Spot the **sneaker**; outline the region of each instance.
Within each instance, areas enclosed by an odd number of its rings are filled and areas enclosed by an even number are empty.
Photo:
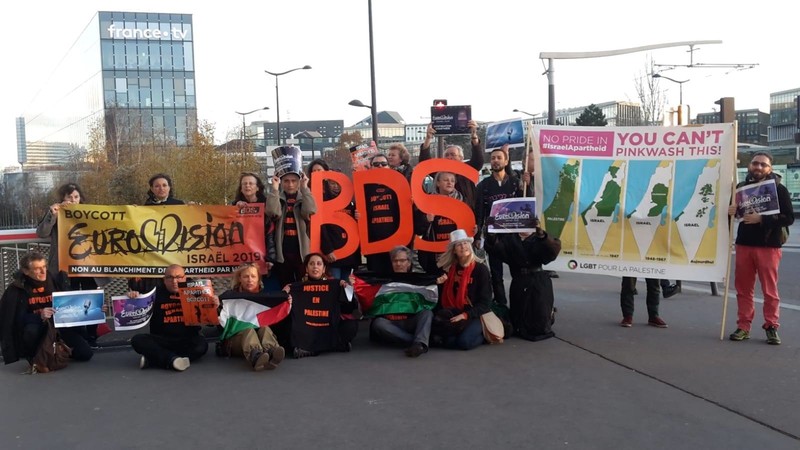
[[[428,351],[428,347],[423,344],[424,343],[419,342],[415,342],[409,347],[404,351],[407,357],[415,358]]]
[[[767,338],[766,343],[772,345],[780,345],[781,341],[777,333],[777,328],[775,327],[770,327],[765,329],[766,334]]]
[[[149,367],[149,363],[146,358],[145,356],[141,356],[139,364],[139,368],[141,369],[145,369]]]
[[[265,351],[270,357],[268,366],[266,367],[268,371],[274,369],[285,359],[285,349],[280,346],[270,348]]]
[[[301,348],[297,347],[295,347],[293,351],[293,355],[295,359],[300,359],[300,358],[317,356],[318,355],[314,352],[305,350]]]
[[[663,298],[667,299],[681,292],[681,291],[680,287],[676,284],[672,284],[664,288],[662,294],[663,292]]]
[[[620,321],[620,326],[625,327],[632,327],[632,323],[633,319],[632,316],[624,316],[621,322]]]
[[[665,321],[661,318],[657,316],[653,317],[648,320],[648,325],[653,326],[659,328],[667,328],[668,326]]]
[[[250,353],[248,360],[251,364],[254,371],[261,371],[267,368],[270,361],[270,357],[269,353],[259,350],[253,349]]]
[[[556,307],[553,307],[552,311],[551,309],[550,324],[551,326],[554,325],[556,317],[556,314],[558,311]]]
[[[733,341],[741,341],[746,340],[750,338],[749,333],[750,332],[742,329],[738,328],[734,331],[734,332],[729,335],[729,339]]]
[[[179,371],[184,371],[189,368],[190,364],[189,358],[185,357],[175,357],[172,361],[171,365],[174,370]]]

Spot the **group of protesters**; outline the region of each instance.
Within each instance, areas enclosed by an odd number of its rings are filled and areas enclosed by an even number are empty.
[[[359,251],[340,259],[336,253],[349,239],[344,228],[332,223],[322,225],[319,252],[312,251],[309,222],[318,207],[308,185],[318,172],[331,170],[323,159],[315,159],[302,171],[289,171],[269,180],[269,189],[257,173],[242,173],[232,205],[264,204],[266,271],[248,263],[233,272],[231,291],[238,293],[284,291],[289,303],[303,284],[335,279],[330,295],[336,327],[323,350],[349,352],[358,329],[358,316],[370,317],[370,340],[401,346],[408,357],[419,357],[432,346],[470,350],[490,339],[483,318],[491,313],[501,317],[507,329],[502,334],[536,341],[553,337],[554,299],[551,275],[541,267],[557,258],[561,243],[536,224],[533,232],[496,234],[486,233],[492,203],[501,199],[532,196],[532,163],[519,174],[511,170],[507,147],[490,151],[491,175],[479,182],[451,172],[436,172],[431,194],[446,196],[466,204],[475,213],[475,229],[460,229],[451,218],[414,209],[414,234],[430,241],[447,241],[444,253],[413,250],[413,241],[381,253],[366,254],[365,268]],[[21,258],[19,272],[0,302],[0,336],[5,364],[25,358],[31,363],[53,319],[52,293],[61,290],[95,289],[99,285],[91,278],[71,278],[58,271],[57,217],[60,206],[87,201],[77,184],[69,183],[58,189],[59,201],[49,208],[36,232],[51,239],[50,262],[34,251]],[[177,288],[187,277],[184,267],[175,263],[166,268],[163,279],[130,279],[130,298],[155,288],[155,297],[149,333],[134,335],[130,344],[140,356],[140,368],[153,367],[182,371],[207,352],[208,344],[199,327],[184,324]],[[752,260],[737,262],[737,290],[739,294],[739,320],[732,340],[748,339],[752,312],[752,285],[756,271],[770,292],[764,306],[768,343],[781,343],[777,336],[777,265],[781,254],[761,255],[759,248],[780,248],[781,243],[771,230],[792,224],[791,202],[785,212],[784,187],[780,185],[781,215],[773,217],[749,216],[741,223],[736,247],[757,247]],[[245,329],[220,341],[216,354],[243,358],[253,370],[275,369],[288,353],[296,358],[319,355],[320,348],[310,348],[292,333],[288,318],[277,324]],[[346,289],[357,280],[379,275],[390,281],[408,281],[414,270],[429,277],[437,292],[431,302],[405,303],[359,311],[358,303],[346,296]],[[368,239],[374,242],[395,234],[400,221],[397,194],[385,185],[365,185]],[[370,159],[370,170],[397,170],[410,184],[413,170],[408,150],[401,144],[392,144],[386,153],[375,153]],[[90,360],[97,337],[96,327],[61,328],[61,337],[73,349],[72,359]],[[463,161],[478,170],[484,165],[484,150],[474,121],[470,121],[471,159],[466,162],[463,148],[453,144],[444,149],[444,159]],[[157,174],[150,178],[147,205],[180,205],[185,203],[174,197],[172,179],[166,174]],[[631,326],[635,279],[624,279],[622,296],[623,326]],[[648,310],[651,326],[667,327],[658,315],[657,280],[648,280]],[[771,173],[771,156],[757,154],[748,181],[760,181]],[[341,187],[333,180],[324,180],[322,197],[325,202],[340,195]],[[436,132],[430,125],[419,155],[420,162],[431,158],[430,142]],[[503,263],[507,264],[512,278],[508,302],[503,279]],[[361,220],[352,200],[342,211]],[[753,273],[748,278],[739,274],[740,268]],[[220,297],[213,298],[221,311]]]

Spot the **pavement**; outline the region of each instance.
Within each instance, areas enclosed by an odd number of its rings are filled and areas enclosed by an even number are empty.
[[[435,349],[416,359],[406,358],[400,350],[369,343],[365,320],[350,353],[332,353],[313,358],[284,361],[277,370],[254,373],[240,360],[215,357],[213,351],[182,373],[154,369],[138,370],[138,356],[124,343],[131,333],[102,336],[103,347],[89,363],[75,363],[53,374],[23,375],[24,362],[0,367],[0,442],[3,448],[238,448],[431,448],[650,449],[701,448],[712,449],[800,449],[800,363],[800,305],[787,303],[781,312],[781,346],[770,346],[756,324],[750,341],[732,342],[726,337],[735,327],[735,300],[729,300],[723,340],[719,340],[723,298],[711,296],[708,284],[686,282],[682,293],[661,302],[661,314],[670,328],[648,327],[643,295],[637,296],[633,328],[620,328],[619,278],[563,273],[554,281],[557,307],[556,338],[536,343],[515,339],[465,352]],[[756,322],[762,317],[757,307]]]

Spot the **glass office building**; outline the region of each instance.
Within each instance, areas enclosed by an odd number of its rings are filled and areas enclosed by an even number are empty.
[[[25,140],[25,146],[18,142],[19,162],[25,165],[62,165],[66,159],[85,150],[90,140],[90,130],[101,129],[107,141],[136,144],[136,140],[152,141],[187,145],[197,123],[192,17],[187,14],[123,12],[98,12],[87,25],[45,83],[24,115],[25,125],[17,137]],[[35,155],[40,149],[51,149],[48,155]],[[52,143],[56,143],[61,152],[52,152]]]

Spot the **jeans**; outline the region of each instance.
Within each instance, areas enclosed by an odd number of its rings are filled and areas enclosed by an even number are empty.
[[[621,310],[624,317],[633,316],[634,310],[634,300],[633,291],[636,285],[637,278],[633,277],[623,277],[622,281],[620,297]],[[646,278],[647,293],[646,300],[648,316],[651,319],[659,316],[660,288],[658,279]]]
[[[470,318],[464,330],[457,336],[446,337],[444,340],[444,347],[454,349],[469,350],[480,346],[484,341],[482,325],[480,319],[481,318]]]
[[[373,319],[370,325],[371,333],[380,341],[391,344],[402,345],[409,345],[415,342],[419,342],[427,346],[429,345],[430,332],[433,319],[433,313],[429,310],[425,310],[416,314],[410,315],[405,320],[392,320],[382,317],[377,317]]]

